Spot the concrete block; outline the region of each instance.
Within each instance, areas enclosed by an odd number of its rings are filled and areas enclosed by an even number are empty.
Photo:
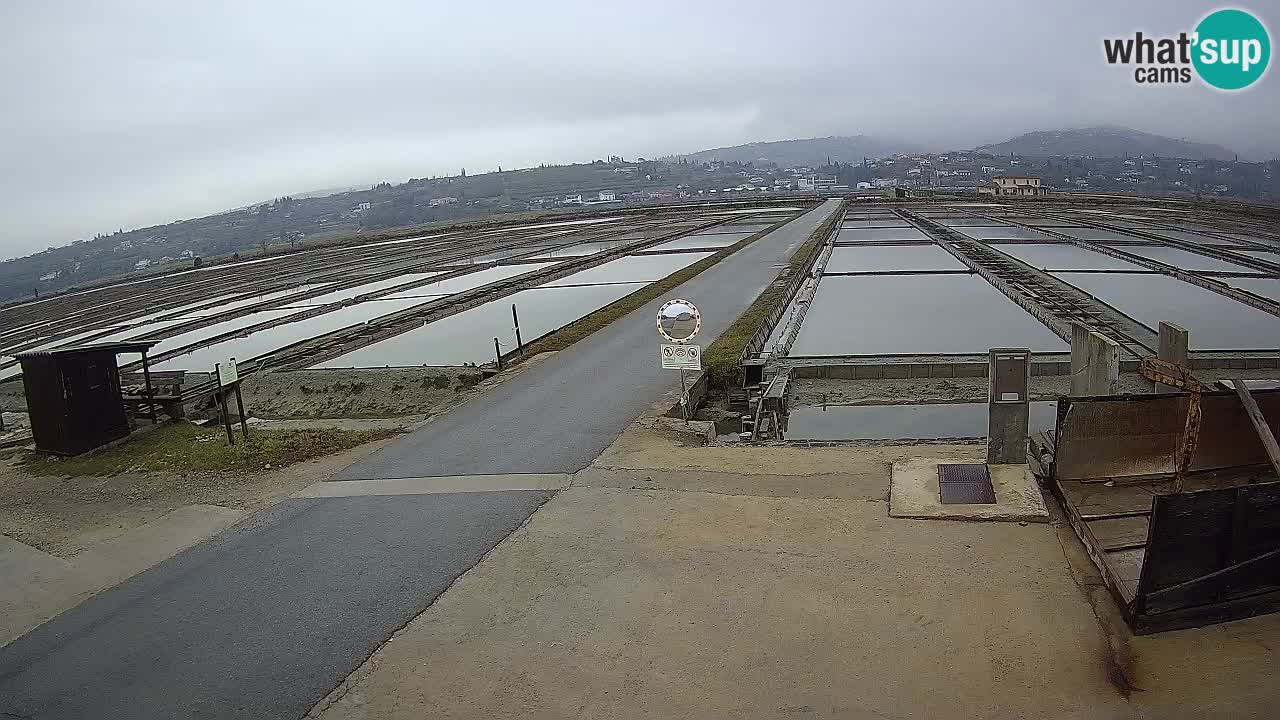
[[[989,354],[989,422],[987,450],[987,461],[994,464],[1025,463],[1029,423],[1030,350],[1025,348],[993,348]]]
[[[950,378],[955,377],[956,368],[955,364],[949,363],[931,366],[933,367],[933,377],[942,378]]]
[[[1159,326],[1159,333],[1157,358],[1182,367],[1188,367],[1189,347],[1189,330],[1173,323],[1161,322]],[[1157,392],[1167,392],[1176,391],[1173,387],[1157,383],[1155,388]]]
[[[1105,395],[1114,393],[1118,382],[1120,367],[1120,349],[1118,343],[1104,335],[1090,330],[1077,323],[1073,324],[1071,364],[1071,395],[1076,396]]]
[[[973,461],[938,458],[912,458],[908,460],[892,463],[889,516],[899,518],[993,521],[1048,522],[1048,515],[1038,483],[1026,464],[989,465],[996,504],[942,504],[938,484],[938,465],[946,463],[964,463]]]

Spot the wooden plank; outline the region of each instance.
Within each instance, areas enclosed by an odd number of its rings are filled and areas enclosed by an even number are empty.
[[[1243,379],[1232,379],[1232,383],[1258,436],[1279,479],[1280,477],[1280,447],[1267,422]]]
[[[1128,516],[1116,518],[1109,518],[1098,520],[1087,520],[1092,531],[1105,550],[1130,549],[1134,547],[1145,547],[1145,543],[1149,524],[1146,516]]]
[[[1108,554],[1102,551],[1088,524],[1081,518],[1078,510],[1063,488],[1061,482],[1054,480],[1050,482],[1050,489],[1062,504],[1067,513],[1068,520],[1088,555],[1098,569],[1108,590],[1115,600],[1127,622],[1132,625],[1135,621],[1131,605],[1133,594],[1127,594],[1121,579],[1117,577],[1112,567],[1107,561]]]
[[[1176,609],[1152,615],[1136,615],[1131,622],[1134,633],[1138,635],[1197,627],[1251,617],[1272,612],[1280,611],[1280,591],[1273,591],[1245,597],[1229,599],[1217,603]]]

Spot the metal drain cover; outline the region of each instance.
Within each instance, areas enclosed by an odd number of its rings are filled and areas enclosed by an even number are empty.
[[[985,464],[938,464],[938,475],[941,504],[995,504],[996,500],[991,482],[989,470]]]

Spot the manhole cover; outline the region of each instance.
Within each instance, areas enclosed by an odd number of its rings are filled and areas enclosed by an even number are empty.
[[[941,504],[992,504],[996,502],[988,468],[985,464],[940,464],[938,467]]]

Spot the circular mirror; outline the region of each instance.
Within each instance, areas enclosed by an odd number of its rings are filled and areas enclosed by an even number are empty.
[[[694,336],[700,328],[700,317],[698,309],[691,303],[683,300],[672,300],[662,306],[658,319],[660,332],[672,341],[685,341]]]

